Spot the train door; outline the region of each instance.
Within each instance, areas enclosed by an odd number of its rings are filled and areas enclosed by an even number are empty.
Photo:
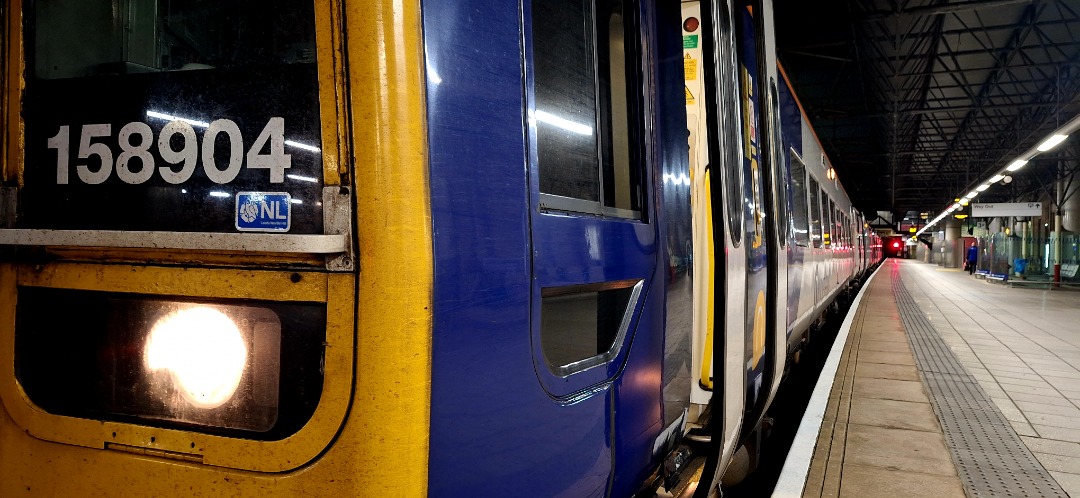
[[[714,470],[704,474],[698,488],[698,495],[714,490],[725,464],[736,449],[743,421],[748,381],[745,365],[751,332],[746,326],[746,313],[755,310],[746,303],[749,246],[754,224],[747,193],[752,184],[748,178],[749,167],[744,156],[750,145],[745,136],[757,122],[744,122],[745,90],[740,84],[743,61],[736,20],[742,21],[739,11],[731,0],[707,1],[684,2],[684,48],[687,66],[701,65],[686,80],[687,111],[693,178],[698,201],[694,204],[694,239],[700,255],[694,266],[694,288],[702,290],[695,314],[706,326],[695,328],[692,353],[695,376],[690,395],[695,403],[708,403],[711,415],[708,426],[711,443],[705,468]],[[700,22],[700,35],[689,32]]]
[[[532,337],[535,373],[550,398],[546,423],[551,427],[549,444],[560,447],[559,454],[579,468],[566,476],[569,494],[590,495],[609,487],[609,480],[642,480],[643,476],[612,474],[618,453],[637,443],[635,437],[659,422],[657,393],[622,385],[621,375],[637,376],[640,369],[658,368],[663,329],[650,321],[662,313],[646,299],[659,267],[654,208],[650,205],[646,172],[656,163],[645,146],[651,141],[644,124],[648,80],[641,70],[645,57],[643,17],[638,1],[558,2],[537,0],[525,4],[527,96],[532,255]],[[657,364],[635,363],[631,358],[656,358]],[[637,452],[625,461],[639,459]]]
[[[762,104],[758,109],[760,120],[763,125],[761,149],[764,189],[766,193],[763,206],[768,212],[765,222],[766,238],[768,245],[767,324],[766,366],[763,380],[767,398],[760,403],[755,417],[763,416],[782,379],[787,350],[788,330],[787,296],[788,292],[787,266],[790,252],[788,245],[791,232],[787,196],[788,178],[780,122],[780,109],[778,83],[779,77],[776,57],[772,1],[764,0],[755,5],[755,17],[759,51],[762,55],[759,61]]]
[[[865,241],[864,229],[859,214],[852,209],[851,214],[852,233],[855,240],[855,245],[854,249],[856,252],[855,256],[857,264],[856,271],[860,273],[866,268]]]
[[[823,241],[823,222],[821,205],[822,195],[818,182],[812,176],[808,176],[808,186],[810,209],[810,231],[812,246],[810,251],[812,268],[809,273],[813,276],[813,309],[823,300],[823,288],[822,283],[825,276],[825,252]]]
[[[843,281],[846,270],[846,243],[844,238],[843,221],[842,215],[834,200],[831,204],[833,215],[833,222],[835,242],[834,247],[834,255],[836,271],[835,270],[837,286]]]
[[[778,369],[775,352],[784,327],[777,327],[776,298],[780,281],[769,279],[777,274],[779,229],[772,219],[778,179],[772,169],[775,162],[770,144],[775,140],[775,96],[766,98],[769,81],[775,82],[775,60],[766,56],[765,10],[760,2],[722,1],[700,3],[703,23],[704,105],[698,109],[705,119],[704,138],[691,131],[691,140],[706,147],[706,181],[711,187],[712,214],[724,223],[717,223],[711,241],[725,256],[711,281],[724,292],[716,292],[714,306],[721,307],[723,318],[707,333],[723,335],[723,342],[717,338],[710,352],[707,340],[703,353],[701,387],[723,395],[713,397],[713,407],[722,408],[723,423],[719,430],[723,436],[718,455],[723,462],[757,425],[769,399]],[[721,370],[711,366],[717,361],[723,361]]]

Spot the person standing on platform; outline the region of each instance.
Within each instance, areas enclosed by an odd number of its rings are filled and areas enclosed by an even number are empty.
[[[969,274],[973,274],[975,272],[978,255],[979,251],[977,245],[974,241],[968,249],[966,260],[966,268]]]

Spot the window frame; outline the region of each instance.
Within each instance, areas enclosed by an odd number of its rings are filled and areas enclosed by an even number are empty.
[[[794,181],[798,175],[801,180],[797,187],[793,182],[791,186],[792,210],[793,211],[791,227],[792,236],[796,246],[810,247],[812,239],[811,214],[808,196],[808,173],[805,163],[802,158],[793,147],[789,147],[789,168],[791,169],[790,178]],[[800,218],[805,224],[805,239],[800,241],[798,227],[794,222]],[[800,168],[801,174],[797,175],[796,168]],[[801,197],[801,207],[798,201]]]
[[[553,297],[560,297],[602,292],[616,290],[629,290],[626,303],[622,312],[619,316],[619,321],[610,346],[602,352],[560,365],[553,364],[549,358],[544,340],[543,319],[543,301],[541,306],[540,354],[543,358],[549,372],[558,377],[565,378],[570,376],[610,362],[617,357],[628,333],[641,297],[644,281],[643,279],[581,285],[566,287],[549,287],[541,289],[541,299]]]
[[[836,211],[834,202],[827,192],[822,187],[823,219],[824,228],[823,231],[823,239],[826,233],[828,236],[827,240],[825,244],[828,248],[835,248],[835,221]],[[824,219],[824,213],[828,212],[828,220]]]
[[[587,0],[591,25],[587,47],[591,52],[591,65],[593,84],[592,94],[594,106],[593,134],[595,141],[594,157],[597,168],[597,201],[545,192],[537,183],[538,208],[541,213],[594,216],[648,223],[648,186],[644,145],[645,140],[643,119],[645,112],[644,50],[639,36],[629,36],[640,32],[642,22],[636,0],[621,0],[624,21],[623,28],[626,80],[626,125],[628,136],[630,195],[632,206],[636,202],[638,209],[627,209],[607,205],[605,155],[614,155],[614,145],[610,89],[606,94],[602,84],[600,61],[599,25],[597,19],[598,3],[606,0]],[[526,97],[529,124],[532,128],[529,161],[539,180],[544,167],[539,156],[541,138],[538,130],[537,110],[536,30],[530,18],[530,43],[523,55],[528,59],[526,64],[532,71]],[[618,168],[613,164],[612,173]],[[530,8],[530,16],[536,10]]]
[[[809,176],[807,184],[807,190],[809,198],[810,220],[809,218],[810,232],[810,237],[813,247],[819,249],[824,246],[823,237],[823,215],[821,205],[821,199],[823,192],[817,180],[813,176]]]
[[[780,249],[786,249],[788,242],[788,234],[793,232],[791,214],[786,205],[787,199],[788,171],[784,164],[783,145],[779,120],[780,111],[776,78],[770,78],[768,92],[768,121],[771,132],[770,140],[772,153],[770,158],[772,166],[773,178],[776,184],[772,185],[773,196],[782,196],[782,200],[774,203],[777,214],[776,230]]]

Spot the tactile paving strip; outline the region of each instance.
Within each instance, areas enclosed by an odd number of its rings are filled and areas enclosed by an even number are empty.
[[[898,309],[914,351],[917,367],[929,391],[932,404],[942,426],[949,447],[968,496],[1063,497],[1068,496],[1060,486],[1031,453],[1001,412],[979,385],[977,380],[969,374],[909,294],[899,275],[894,275],[893,287]]]

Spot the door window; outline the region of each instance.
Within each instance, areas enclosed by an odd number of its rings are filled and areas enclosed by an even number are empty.
[[[795,244],[804,247],[809,246],[810,234],[810,213],[808,208],[807,197],[808,193],[806,169],[805,165],[794,149],[789,149],[790,158],[792,211],[791,220]]]
[[[535,70],[535,109],[529,119],[535,124],[540,188],[543,209],[640,219],[643,199],[642,182],[636,145],[640,142],[637,131],[631,124],[638,99],[637,52],[635,39],[627,36],[628,12],[623,1],[564,0],[560,1],[533,1],[533,58]]]
[[[822,212],[821,208],[822,192],[817,181],[812,178],[808,178],[808,188],[810,196],[810,201],[811,215],[810,219],[811,233],[811,239],[815,248],[819,248],[823,246],[822,235]]]

